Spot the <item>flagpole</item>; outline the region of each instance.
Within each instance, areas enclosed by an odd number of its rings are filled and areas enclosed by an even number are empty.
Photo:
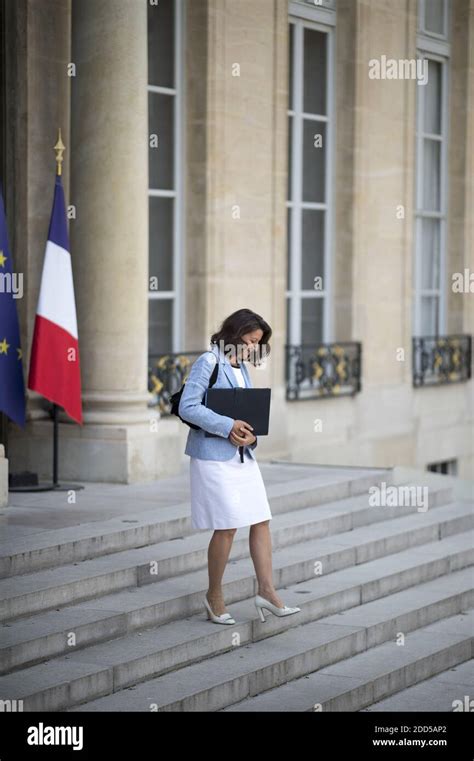
[[[54,403],[53,408],[54,429],[53,434],[53,487],[56,488],[59,486],[58,479],[58,405]]]
[[[53,489],[59,489],[58,472],[58,435],[59,431],[58,418],[58,406],[55,402],[53,405]],[[57,176],[61,176],[62,170],[63,155],[65,148],[61,135],[61,130],[59,127],[58,132],[58,139],[54,148],[56,155],[56,172]]]
[[[53,405],[53,482],[52,486],[53,490],[65,491],[72,490],[80,490],[85,488],[81,485],[61,485],[58,480],[59,426],[59,407],[55,402]],[[62,176],[62,169],[63,155],[65,148],[61,135],[61,130],[59,127],[58,132],[58,139],[54,148],[56,155],[56,172],[57,176]]]
[[[76,484],[61,484],[58,477],[59,463],[59,404],[53,403],[50,413],[53,420],[53,478],[52,483],[38,484],[10,489],[10,491],[32,492],[35,491],[77,491],[86,488],[82,485]],[[61,130],[59,127],[58,134],[58,138],[54,149],[56,153],[56,175],[61,177],[62,169],[63,155],[65,148],[61,135]]]

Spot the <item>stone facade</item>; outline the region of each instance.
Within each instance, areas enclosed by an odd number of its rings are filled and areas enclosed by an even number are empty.
[[[411,377],[413,227],[416,108],[416,81],[370,81],[366,62],[383,55],[397,59],[416,57],[416,0],[337,0],[336,51],[335,218],[333,323],[336,341],[361,340],[363,347],[362,392],[353,397],[286,402],[284,380],[286,327],[288,7],[286,0],[194,0],[186,4],[185,45],[186,98],[185,115],[185,349],[206,346],[210,335],[229,312],[245,306],[263,315],[273,328],[271,360],[263,370],[250,369],[255,385],[272,386],[272,436],[259,440],[258,457],[342,465],[423,467],[434,460],[457,459],[460,477],[474,476],[472,383],[414,390]],[[16,215],[14,237],[18,268],[28,273],[26,295],[21,307],[25,356],[29,354],[52,192],[52,146],[60,124],[66,145],[65,190],[78,215],[70,224],[83,380],[85,425],[81,428],[62,418],[60,475],[65,478],[131,482],[173,473],[182,461],[187,428],[175,420],[157,418],[146,405],[148,261],[146,4],[129,0],[81,0],[80,4],[47,0],[19,0],[9,23],[16,27],[24,46],[9,52],[16,90],[9,108],[15,128],[14,186]],[[449,273],[469,268],[473,272],[474,0],[452,0],[453,18],[451,126],[449,149]],[[27,429],[11,431],[9,457],[15,471],[27,467],[47,476],[51,469],[51,425],[40,399],[30,397]],[[449,294],[448,332],[474,334],[474,296]],[[70,60],[77,66],[77,76],[68,78],[65,67]],[[395,211],[403,205],[407,218],[398,219]],[[396,356],[404,348],[405,362]]]

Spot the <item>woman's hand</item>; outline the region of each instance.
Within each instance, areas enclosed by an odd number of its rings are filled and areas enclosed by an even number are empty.
[[[248,445],[252,444],[256,441],[256,437],[252,433],[248,432],[246,436],[242,437],[235,436],[232,431],[228,438],[235,446]]]
[[[256,437],[250,432],[253,431],[253,427],[245,421],[239,420],[235,420],[234,425],[229,435],[229,439],[235,446],[248,445],[254,443]]]
[[[253,444],[256,440],[256,436],[251,433],[248,433],[248,434],[245,441],[245,445],[249,445]]]

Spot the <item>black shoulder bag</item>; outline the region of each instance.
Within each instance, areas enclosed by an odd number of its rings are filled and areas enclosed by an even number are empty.
[[[170,409],[170,413],[175,415],[183,422],[190,427],[196,430],[201,430],[200,426],[192,423],[184,419],[180,416],[178,412],[180,400],[185,387],[185,383],[183,383],[180,389],[172,395],[171,394],[170,401],[171,405]],[[208,388],[212,388],[217,379],[219,363],[218,360],[210,377]],[[204,404],[204,398],[201,402],[201,404]]]

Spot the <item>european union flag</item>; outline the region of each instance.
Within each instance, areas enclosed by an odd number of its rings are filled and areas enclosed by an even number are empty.
[[[10,418],[21,426],[25,426],[26,406],[22,357],[16,300],[23,295],[22,276],[13,272],[11,255],[9,250],[7,230],[3,198],[0,190],[0,412],[4,412]]]

